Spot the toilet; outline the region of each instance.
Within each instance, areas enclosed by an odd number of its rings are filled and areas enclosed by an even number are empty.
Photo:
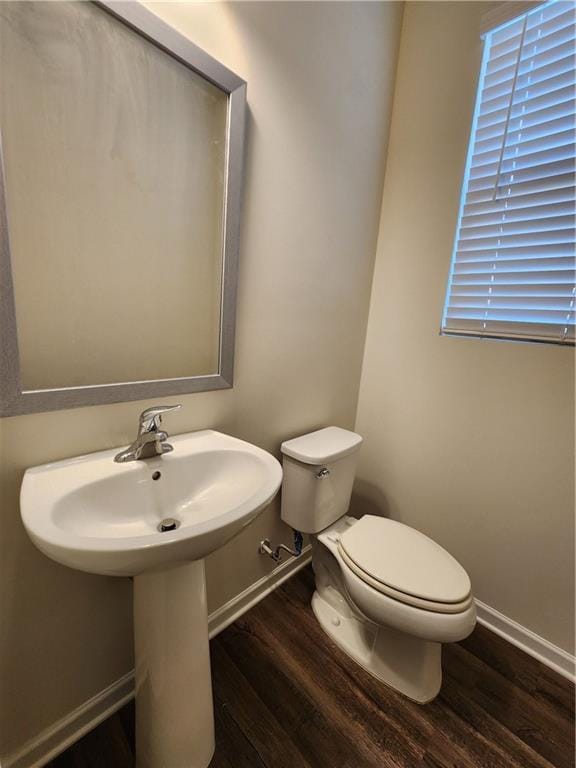
[[[293,528],[311,535],[312,557],[316,588],[312,600],[313,611],[322,628],[337,645],[372,675],[400,693],[419,703],[429,702],[438,694],[442,682],[441,643],[461,641],[474,630],[476,615],[470,580],[464,568],[443,548],[424,534],[402,523],[374,515],[366,515],[357,519],[348,514],[358,454],[363,439],[358,434],[336,427],[328,427],[282,443],[284,478],[282,488],[281,518]]]

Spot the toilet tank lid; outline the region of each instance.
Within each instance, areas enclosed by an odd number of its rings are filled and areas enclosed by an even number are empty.
[[[332,426],[283,442],[281,446],[281,453],[304,463],[319,465],[328,463],[344,457],[358,450],[362,442],[362,437],[354,432],[337,427]]]

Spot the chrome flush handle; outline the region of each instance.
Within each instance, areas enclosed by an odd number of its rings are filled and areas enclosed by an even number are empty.
[[[324,467],[318,471],[315,475],[316,479],[323,479],[327,477],[331,474],[329,469],[325,467]]]

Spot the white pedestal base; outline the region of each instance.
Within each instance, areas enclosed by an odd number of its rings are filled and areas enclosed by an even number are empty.
[[[203,560],[176,565],[164,570],[140,574],[134,578],[135,655],[136,660],[136,768],[207,768],[214,753],[215,744],[204,565]]]
[[[426,703],[434,699],[440,689],[442,680],[441,661],[441,644],[423,640],[384,626],[379,626],[368,620],[354,614],[332,587],[333,599],[329,602],[317,591],[313,594],[312,607],[315,615],[323,629],[341,649],[376,678],[418,703]]]

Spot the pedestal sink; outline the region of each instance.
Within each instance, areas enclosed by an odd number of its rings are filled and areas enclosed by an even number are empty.
[[[250,444],[212,430],[170,437],[175,451],[164,456],[123,464],[113,463],[117,450],[104,451],[26,470],[21,491],[21,511],[24,524],[33,542],[46,556],[72,568],[104,575],[134,577],[135,654],[136,660],[136,747],[138,768],[207,768],[214,752],[214,735],[204,565],[203,559],[247,526],[277,493],[282,477],[281,466],[273,456]]]

